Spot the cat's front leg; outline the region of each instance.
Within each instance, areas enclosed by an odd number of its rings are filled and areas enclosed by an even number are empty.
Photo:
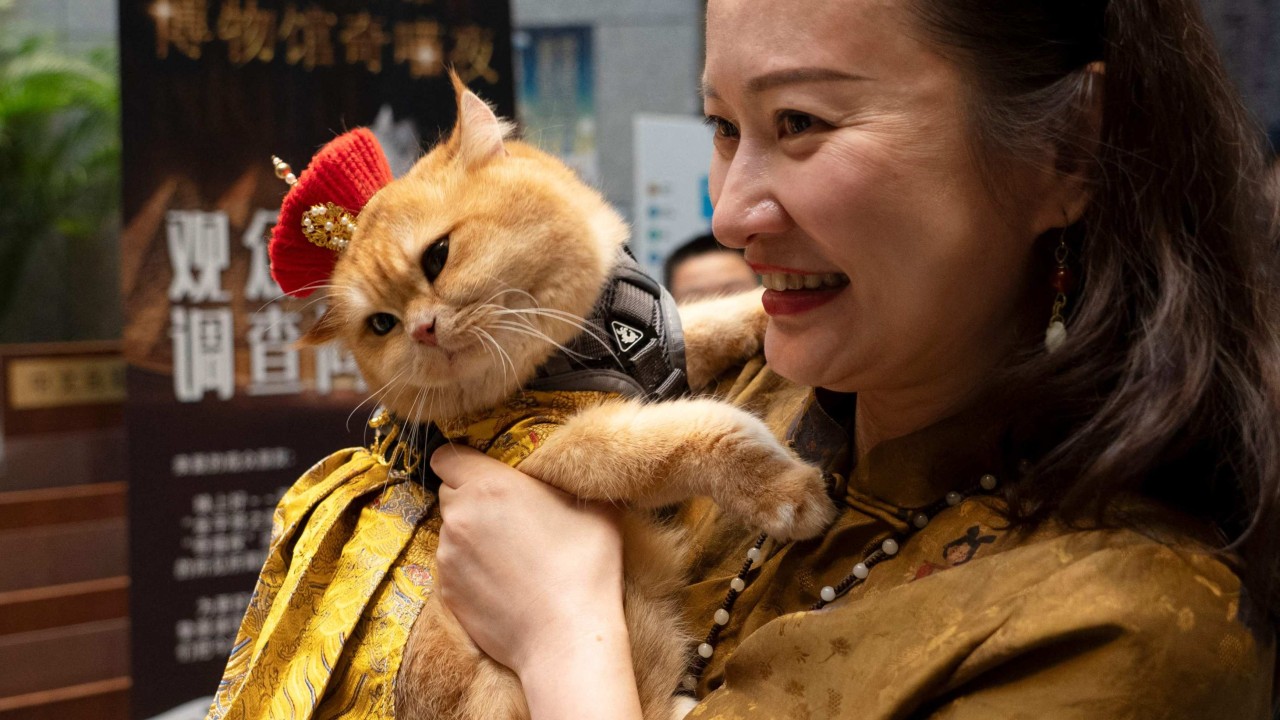
[[[697,391],[730,368],[760,353],[768,320],[761,301],[762,288],[739,294],[681,305],[679,311],[685,341],[686,365],[690,387]]]
[[[569,419],[541,447],[521,464],[520,469],[581,498],[622,502],[641,507],[660,507],[698,495],[710,496],[726,511],[746,524],[758,527],[780,540],[810,537],[824,529],[835,513],[821,471],[801,461],[772,435],[765,424],[750,413],[720,401],[701,398],[650,404],[633,401],[617,401],[590,408]]]

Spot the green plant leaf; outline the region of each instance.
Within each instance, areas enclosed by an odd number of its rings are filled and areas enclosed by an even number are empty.
[[[48,50],[40,40],[26,39],[14,46],[11,41],[0,46],[0,175],[0,317],[9,312],[18,280],[34,247],[55,233],[71,238],[99,235],[118,215],[120,179],[119,94],[115,54],[109,50],[95,51],[85,59]]]

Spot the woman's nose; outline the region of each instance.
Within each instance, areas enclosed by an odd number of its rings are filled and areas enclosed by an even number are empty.
[[[765,157],[744,153],[741,148],[734,157],[721,168],[713,168],[712,184],[714,204],[712,225],[714,234],[718,241],[729,247],[744,248],[757,236],[777,234],[786,230],[789,221],[785,210],[774,192],[774,178]]]

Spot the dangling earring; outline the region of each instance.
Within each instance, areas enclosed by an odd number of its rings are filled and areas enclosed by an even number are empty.
[[[1066,229],[1064,226],[1055,254],[1057,266],[1050,284],[1057,292],[1052,309],[1052,315],[1046,331],[1044,343],[1047,351],[1051,353],[1057,350],[1065,341],[1067,337],[1067,331],[1063,314],[1068,301],[1067,294],[1072,288],[1074,280],[1070,269],[1067,265],[1068,253],[1068,247],[1066,243]]]

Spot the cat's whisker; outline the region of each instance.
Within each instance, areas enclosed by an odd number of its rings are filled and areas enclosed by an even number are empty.
[[[375,403],[369,406],[369,415],[365,419],[365,426],[362,430],[361,438],[365,441],[369,441],[369,424],[374,418],[374,414],[378,413],[379,405],[377,398],[387,392],[390,385],[389,381],[379,392],[369,396],[360,402],[347,416],[347,432],[351,432],[351,419],[356,415],[356,411],[360,410],[360,406],[373,399]]]
[[[414,428],[413,434],[415,443],[423,430],[422,425],[430,419],[427,410],[427,400],[430,396],[432,392],[432,388],[424,387],[420,394],[420,398],[415,407],[413,416]]]
[[[533,307],[529,308],[509,308],[487,303],[479,306],[478,310],[483,309],[491,315],[510,315],[529,323],[529,316],[540,316],[569,324],[579,331],[587,333],[603,341],[597,333],[596,329],[588,323],[582,317],[566,311],[552,308]]]
[[[570,349],[551,338],[532,321],[535,316],[568,324],[595,339],[621,369],[626,367],[612,349],[610,339],[600,333],[598,329],[588,323],[581,317],[567,311],[551,308],[534,307],[530,308],[508,308],[490,303],[484,303],[475,307],[475,312],[468,320],[479,323],[493,317],[508,317],[518,322],[520,328],[537,334],[538,338],[553,345],[565,353],[575,357],[584,358],[588,356]],[[514,332],[516,325],[504,328]],[[521,290],[511,288],[511,291],[528,294]],[[484,312],[484,316],[478,319],[474,316]],[[498,321],[489,324],[496,326]]]
[[[298,307],[298,311],[309,310],[315,305],[324,305],[326,301],[331,300],[333,296],[323,295],[312,297],[312,299],[307,301],[300,307]],[[325,309],[328,310],[329,305],[325,305]]]
[[[318,281],[301,287],[295,292],[308,291],[312,293],[322,290],[342,290],[351,291],[355,289],[352,285],[339,284],[321,281]],[[264,307],[268,304],[286,299],[291,297],[289,293],[281,292],[264,303]],[[323,300],[328,296],[320,296],[314,300]]]
[[[382,409],[382,401],[389,392],[392,384],[399,376],[382,387],[379,392],[366,399],[366,403],[369,400],[376,400],[370,406],[369,412],[365,419],[362,435],[362,440],[364,444],[368,444],[370,431],[374,430],[371,425],[372,422],[377,413]],[[356,412],[353,410],[352,415]]]
[[[503,286],[503,289],[498,291],[484,302],[489,302],[505,294],[512,293],[517,293],[529,298],[532,303],[536,306],[541,305],[534,295],[520,288],[515,287],[505,280],[492,273],[485,273],[477,276],[477,280],[490,281]]]
[[[377,399],[388,391],[391,385],[397,381],[406,372],[402,370],[380,387],[371,393],[363,400],[353,408],[348,418],[347,424],[349,429],[349,423],[351,418],[364,404]]]
[[[424,399],[422,409],[417,416],[418,430],[424,435],[423,440],[426,441],[426,423],[435,422],[434,407],[434,402],[438,388],[433,386],[425,388]]]
[[[429,464],[431,458],[424,453],[427,448],[418,446],[418,434],[421,430],[423,443],[431,438],[428,430],[423,423],[424,416],[420,413],[416,418],[418,422],[414,425],[414,435],[412,447],[421,453],[419,462]],[[435,421],[435,401],[440,388],[433,386],[425,388],[425,417],[430,423]],[[421,484],[425,489],[425,473],[418,471],[417,476]]]
[[[290,310],[289,312],[301,315],[318,303],[323,303],[331,297],[328,295],[318,295],[308,300],[300,307]],[[263,312],[272,305],[289,297],[287,293],[282,293],[263,303],[249,314],[256,315]],[[278,325],[289,318],[285,317],[267,327],[267,331],[274,331]],[[333,285],[324,285],[323,287],[340,289],[341,290],[349,290],[349,286]]]
[[[525,317],[529,316],[542,317],[568,324],[583,332],[595,334],[597,329],[581,317],[565,311],[549,308],[525,308],[521,309],[505,309],[501,311],[495,311],[495,314],[520,316]]]
[[[399,406],[400,397],[409,386],[406,384],[400,384],[395,396],[390,403],[383,403],[386,405],[392,405]],[[406,431],[403,427],[400,431],[404,432]],[[399,418],[403,421],[405,418]]]
[[[418,406],[422,399],[424,393],[423,389],[419,387],[416,391],[410,404],[408,412],[401,419],[404,425],[403,430],[403,438],[411,447],[416,437],[416,420],[418,412]]]
[[[598,341],[620,367],[624,367],[621,359],[612,351],[610,339],[599,332],[597,328],[591,325],[581,318],[565,311],[556,310],[547,308],[530,308],[518,310],[505,309],[494,313],[503,315],[510,314],[528,320],[524,315],[535,315],[570,324]]]
[[[622,359],[614,352],[608,337],[602,337],[597,329],[571,313],[565,313],[561,310],[553,311],[540,306],[539,309],[519,310],[507,310],[500,314],[511,314],[529,324],[529,328],[537,332],[541,332],[531,324],[525,314],[542,315],[546,318],[570,324],[592,337],[600,344],[618,366],[618,368],[623,368]],[[552,342],[564,352],[581,357],[585,356],[547,338],[548,342]],[[557,315],[552,313],[561,313],[568,316]]]
[[[371,393],[354,408],[353,408],[346,421],[346,429],[350,432],[350,422],[352,418],[364,404],[374,400],[388,391],[391,385],[397,381],[408,369],[404,368],[377,390]],[[374,408],[376,411],[376,402]]]
[[[537,299],[527,291],[509,286],[496,292],[487,299],[482,304],[489,304],[501,296],[512,293],[517,293],[529,298],[533,303],[535,307],[539,305]]]
[[[352,286],[327,283],[313,283],[302,288],[299,290],[310,290],[313,292],[320,290],[342,290],[351,291],[355,289]],[[288,293],[282,292],[267,300],[253,312],[260,312],[272,303],[283,301],[291,297]],[[322,302],[330,298],[330,294],[314,296],[303,305],[301,309],[305,309],[318,302]]]
[[[484,332],[489,338],[501,362],[500,366],[502,370],[502,383],[501,387],[505,393],[506,387],[517,388],[519,385],[519,380],[514,363],[509,354],[501,345],[497,339],[491,334],[486,331]],[[507,377],[507,368],[511,367],[511,378]]]
[[[469,332],[477,337],[481,344],[481,345],[494,363],[499,362],[483,336],[480,333],[477,328],[472,327],[467,330]]]
[[[508,287],[496,292],[483,302],[477,304],[477,309],[488,308],[493,308],[498,312],[505,314],[512,313],[526,313],[533,312],[537,314],[553,315],[564,321],[573,323],[578,329],[589,332],[593,329],[585,323],[585,318],[563,310],[543,307],[536,297],[525,290],[511,286],[491,274],[487,277]],[[527,308],[510,308],[493,303],[494,300],[503,295],[513,293],[520,295],[530,300],[531,306]]]
[[[501,366],[503,373],[503,386],[505,387],[508,383],[506,375],[506,369],[509,364],[512,374],[512,378],[510,382],[514,383],[513,387],[518,387],[519,381],[517,369],[513,361],[510,356],[497,340],[490,333],[483,329],[478,327],[474,330],[484,335],[493,346],[499,355],[505,362]]]
[[[400,405],[400,398],[405,390],[413,389],[416,387],[408,383],[402,383],[393,400],[391,404],[398,406]]]
[[[420,388],[415,399],[410,416],[404,420],[408,426],[407,431],[407,447],[415,451],[418,449],[419,436],[421,425],[421,409],[425,401],[426,396],[430,391],[426,388]]]
[[[528,292],[522,289],[508,286],[508,287],[499,293],[498,296],[513,293],[524,296],[529,299],[534,307],[540,307],[541,305],[535,296]]]
[[[581,330],[589,331],[594,328],[582,317],[570,312],[554,308],[547,308],[538,306],[526,308],[507,308],[499,306],[498,310],[492,311],[497,314],[510,315],[532,315],[546,317],[569,323]]]
[[[410,406],[411,410],[408,416],[400,419],[403,424],[401,428],[402,437],[398,442],[398,446],[405,448],[412,448],[416,447],[416,443],[417,425],[412,421],[416,414],[416,408],[422,397],[424,390],[419,388],[413,402]],[[390,483],[391,477],[390,471],[385,477],[381,487],[380,492],[385,490]]]
[[[531,325],[520,325],[512,323],[500,321],[496,321],[490,326],[503,330],[527,336],[547,343],[557,348],[568,355],[586,359],[588,356],[572,350],[557,342]]]

